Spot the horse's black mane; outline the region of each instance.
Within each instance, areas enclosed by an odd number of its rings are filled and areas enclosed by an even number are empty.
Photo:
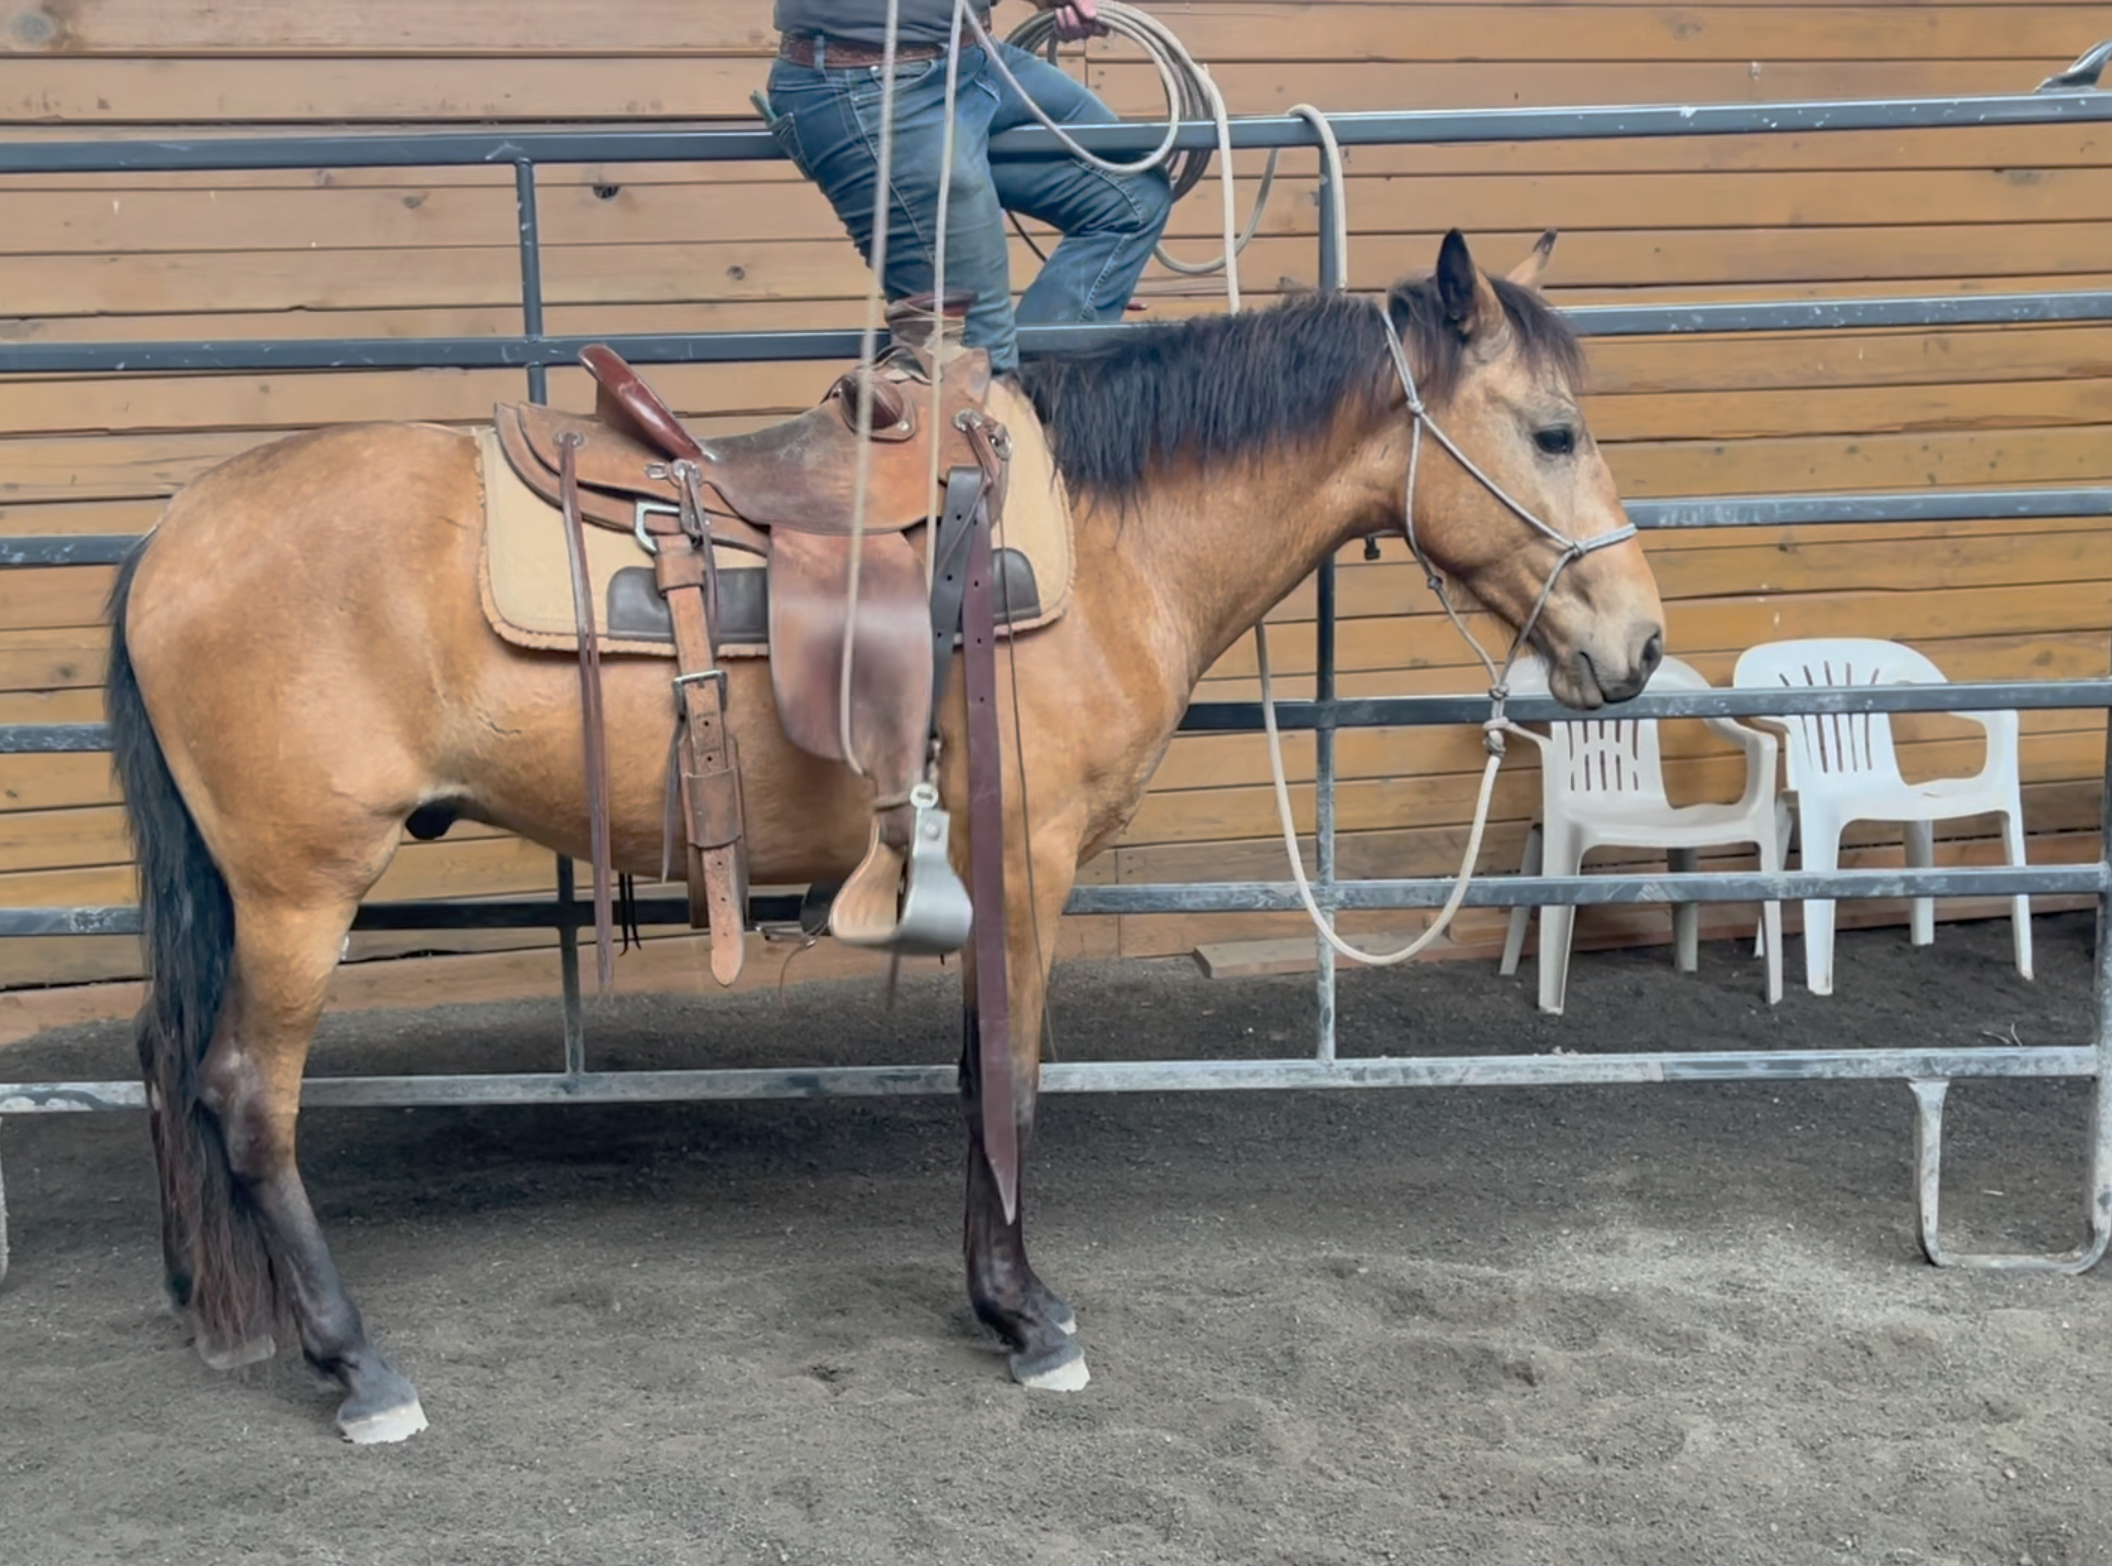
[[[1245,459],[1327,430],[1345,399],[1384,397],[1395,378],[1370,298],[1336,293],[1297,295],[1270,310],[1204,317],[1134,329],[1107,345],[1030,360],[1017,377],[1050,434],[1059,471],[1070,489],[1126,501],[1155,473],[1174,463],[1207,464]],[[1439,403],[1455,388],[1466,361],[1465,344],[1446,318],[1434,278],[1397,282],[1387,296],[1387,312],[1403,339],[1425,399]],[[1520,350],[1535,366],[1554,364],[1574,385],[1582,379],[1582,352],[1571,328],[1534,290],[1492,276]]]

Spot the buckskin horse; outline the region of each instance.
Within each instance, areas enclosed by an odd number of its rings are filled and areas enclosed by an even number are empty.
[[[582,859],[591,848],[573,660],[499,639],[478,592],[481,484],[472,436],[406,422],[325,428],[248,451],[189,484],[120,572],[112,597],[109,722],[142,877],[150,987],[136,1030],[160,1175],[167,1285],[207,1364],[223,1369],[268,1356],[289,1320],[310,1363],[343,1388],[338,1427],[354,1441],[402,1439],[425,1425],[414,1388],[377,1349],[337,1272],[296,1166],[295,1133],[304,1064],[342,940],[415,813],[479,820]],[[1017,379],[1048,434],[1075,522],[1076,585],[1062,617],[998,652],[1004,733],[1005,967],[1012,1017],[1009,1129],[1023,1146],[1033,1126],[1044,988],[1059,917],[1077,874],[1129,821],[1203,671],[1324,560],[1358,536],[1406,532],[1422,557],[1532,642],[1559,700],[1585,710],[1639,693],[1662,655],[1660,599],[1621,505],[1579,408],[1580,345],[1536,289],[1552,234],[1506,279],[1481,273],[1456,230],[1443,241],[1434,273],[1373,297],[1307,294],[1260,312],[1161,324],[1030,364]],[[869,782],[788,742],[763,661],[730,665],[720,688],[745,777],[747,847],[758,882],[791,885],[839,880],[867,849],[875,802]],[[978,963],[969,950],[962,1090],[969,1132],[964,1253],[973,1309],[1004,1340],[1016,1380],[1046,1389],[1082,1386],[1086,1368],[1071,1307],[1028,1264],[1022,1213],[989,1167],[974,1002]],[[605,667],[609,836],[618,869],[651,877],[661,866],[669,721],[665,667],[614,658]],[[947,743],[944,793],[960,797],[963,745]],[[1423,418],[1451,438],[1410,456]],[[957,688],[942,717],[949,742],[964,722]],[[969,863],[966,820],[955,821],[952,859]]]

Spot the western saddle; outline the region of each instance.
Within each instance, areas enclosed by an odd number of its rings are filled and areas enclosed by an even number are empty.
[[[751,552],[767,562],[771,682],[784,732],[805,751],[850,765],[874,784],[874,821],[867,855],[833,900],[829,928],[842,941],[910,955],[957,951],[970,931],[972,903],[949,859],[950,822],[937,797],[938,711],[958,632],[973,661],[979,640],[991,661],[989,528],[1002,504],[1008,437],[983,406],[992,378],[987,352],[960,344],[969,294],[901,300],[887,313],[894,344],[870,368],[847,372],[808,414],[747,435],[698,440],[615,351],[595,344],[580,355],[599,387],[592,417],[516,403],[495,410],[502,449],[521,478],[562,511],[572,554],[594,859],[597,938],[603,986],[611,981],[606,765],[593,594],[586,584],[583,523],[631,532],[651,558],[677,644],[676,743],[670,758],[670,846],[679,795],[693,925],[710,927],[714,975],[730,984],[741,966],[747,895],[740,770],[719,663],[716,545]],[[971,734],[971,771],[998,769],[994,712],[987,746]],[[974,624],[978,561],[984,619]],[[909,535],[922,526],[929,567]],[[933,506],[934,476],[945,503]]]

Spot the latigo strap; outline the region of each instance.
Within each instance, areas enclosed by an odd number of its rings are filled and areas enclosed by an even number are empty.
[[[598,988],[605,995],[613,987],[614,969],[608,767],[601,678],[599,642],[580,511],[576,466],[577,437],[566,436],[560,439],[560,482],[562,515],[567,541],[579,653],[586,800],[588,809]]]

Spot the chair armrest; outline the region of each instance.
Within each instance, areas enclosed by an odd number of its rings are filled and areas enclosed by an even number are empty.
[[[1756,807],[1760,800],[1777,794],[1777,763],[1780,747],[1776,734],[1726,718],[1703,719],[1712,732],[1737,744],[1744,752],[1747,762],[1747,781],[1739,802],[1749,809]]]

